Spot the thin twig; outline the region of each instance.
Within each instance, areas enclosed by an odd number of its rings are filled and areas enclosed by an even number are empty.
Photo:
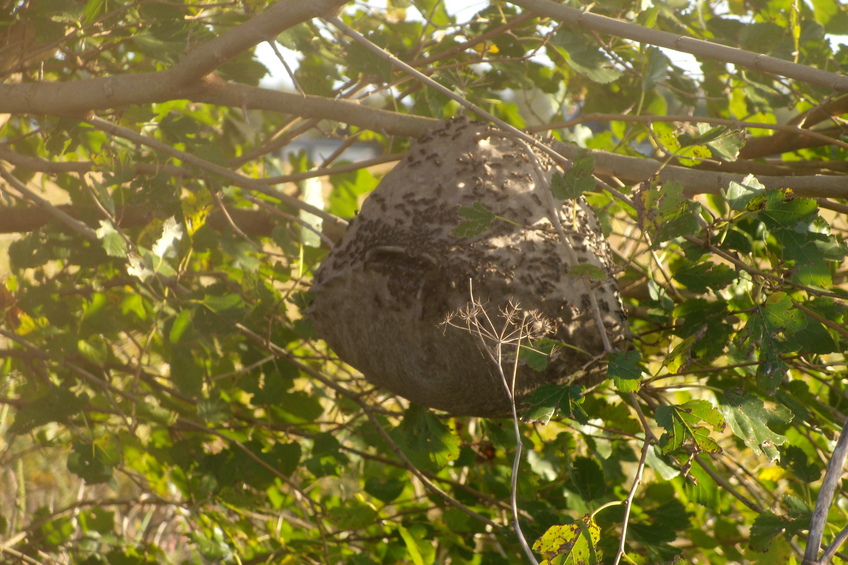
[[[18,179],[5,169],[5,167],[0,166],[0,176],[24,197],[43,209],[62,223],[74,231],[91,241],[98,241],[95,231],[90,228],[82,222],[70,216],[58,208],[48,201],[42,198],[29,189]]]
[[[357,395],[346,389],[313,368],[303,363],[288,351],[272,343],[241,324],[235,324],[236,328],[249,338],[276,356],[286,359],[306,374],[359,405],[365,413],[371,423],[377,431],[408,470],[415,476],[429,489],[440,496],[450,504],[473,518],[482,522],[496,529],[502,527],[487,518],[472,510],[458,501],[423,474],[407,457],[381,425],[374,415],[370,406]]]
[[[834,540],[827,548],[817,563],[824,565],[828,564],[834,555],[838,552],[838,548],[848,539],[848,525],[834,538]]]
[[[110,134],[151,148],[158,152],[174,157],[184,162],[211,172],[228,180],[234,184],[269,196],[297,209],[312,213],[331,225],[346,229],[348,223],[334,215],[270,187],[264,183],[241,174],[184,151],[179,150],[167,144],[98,117],[91,117],[83,121],[94,127]]]
[[[650,436],[653,435],[646,432],[641,451],[641,454],[634,479],[628,495],[624,503],[625,508],[623,519],[621,536],[618,549],[614,561],[614,565],[618,565],[625,554],[625,549],[628,525],[633,501],[641,481],[646,462],[647,455],[652,443]]]
[[[483,344],[483,348],[495,365],[509,399],[516,443],[516,451],[513,459],[510,501],[514,528],[520,544],[529,562],[539,565],[522,531],[519,520],[519,510],[517,494],[518,488],[518,479],[523,445],[514,394],[519,362],[520,349],[525,327],[523,317],[514,323],[512,317],[520,311],[519,304],[509,305],[503,313],[504,323],[503,327],[499,332],[481,302],[473,296],[473,281],[469,278],[469,293],[471,305],[465,318],[466,322]],[[511,385],[506,376],[503,367],[503,346],[515,344]],[[480,311],[490,328],[483,328],[478,317],[471,314]],[[517,337],[513,330],[513,326],[517,326]]]
[[[537,139],[502,120],[432,79],[373,43],[343,22],[337,16],[322,18],[343,33],[394,66],[415,77],[420,81],[448,97],[467,109],[472,111],[492,122],[505,131],[509,132],[528,143],[548,154],[567,170],[570,165],[569,160],[553,149],[541,143]]]
[[[848,420],[846,420],[826,469],[825,476],[817,498],[811,521],[808,539],[802,565],[818,565],[826,562],[817,560],[821,544],[824,528],[827,522],[827,516],[835,490],[842,476],[846,458],[848,454]]]

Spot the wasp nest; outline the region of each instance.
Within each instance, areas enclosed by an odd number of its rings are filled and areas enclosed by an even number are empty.
[[[554,203],[549,183],[555,167],[541,152],[531,156],[528,145],[485,125],[458,118],[429,133],[414,143],[405,158],[386,176],[365,202],[345,235],[319,267],[312,290],[315,299],[311,314],[316,331],[344,361],[361,371],[368,380],[414,402],[459,415],[502,416],[511,413],[509,388],[518,404],[542,383],[596,384],[604,378],[605,368],[596,360],[605,350],[601,324],[611,345],[619,348],[627,342],[626,317],[620,302],[609,251],[595,215],[583,199]],[[541,370],[533,370],[517,352],[544,337],[561,342]],[[593,265],[594,278],[585,276],[587,267],[574,270],[575,265]],[[470,209],[481,215],[477,224],[468,224]]]

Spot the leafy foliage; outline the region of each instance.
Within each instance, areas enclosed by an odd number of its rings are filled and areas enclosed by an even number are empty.
[[[345,3],[338,17],[378,46],[449,89],[427,88],[325,19],[341,1],[141,2],[7,2],[2,19],[0,193],[0,265],[0,551],[3,560],[36,563],[466,563],[484,565],[521,562],[526,544],[541,563],[799,563],[825,469],[847,411],[845,364],[848,337],[844,98],[819,82],[724,62],[708,45],[692,64],[648,43],[661,31],[690,36],[825,71],[848,68],[848,50],[833,37],[848,34],[848,12],[836,1],[701,2],[696,7],[627,1],[595,3],[579,25],[532,13],[522,1],[483,3],[458,13],[442,0],[389,1],[383,10],[362,2]],[[388,155],[406,151],[408,138],[451,116],[483,111],[513,126],[543,132],[573,151],[570,170],[552,174],[553,196],[564,201],[585,197],[612,243],[635,349],[607,354],[608,381],[597,387],[543,385],[527,401],[516,438],[506,421],[449,417],[375,389],[316,337],[308,319],[310,274],[387,169],[386,159],[350,163],[344,150],[355,142]],[[474,238],[505,219],[477,204],[456,211],[455,237]],[[291,72],[285,95],[264,82],[277,57],[257,57],[255,43],[272,38]],[[590,28],[593,14],[644,25],[639,42]],[[541,371],[563,343],[542,340],[521,346],[519,361]],[[324,180],[324,212],[303,205],[315,176]],[[604,284],[605,272],[579,265],[566,273],[588,284]],[[842,512],[830,512],[825,543],[848,523]],[[342,140],[338,151],[310,150],[316,137]],[[523,545],[511,520],[513,494]],[[422,179],[422,199],[439,194]],[[514,474],[517,440],[524,451]]]

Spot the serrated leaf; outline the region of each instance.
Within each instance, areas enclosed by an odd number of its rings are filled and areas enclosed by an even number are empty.
[[[779,516],[768,510],[766,510],[757,517],[751,527],[750,537],[749,541],[751,548],[757,551],[767,551],[773,539],[785,531],[791,525],[792,521],[789,517]]]
[[[774,292],[766,299],[765,303],[764,318],[769,330],[773,332],[781,332],[790,335],[802,329],[806,326],[806,318],[804,314],[796,308],[792,299],[785,292]]]
[[[112,477],[113,471],[113,462],[111,462],[102,448],[95,444],[78,441],[73,443],[73,450],[69,455],[67,461],[67,466],[68,470],[85,480],[86,484],[97,484],[109,481]]]
[[[732,162],[737,159],[740,151],[745,146],[746,140],[744,130],[735,131],[724,128],[725,130],[722,135],[713,141],[708,142],[708,146],[716,157],[725,161]]]
[[[697,293],[705,293],[708,288],[714,290],[719,290],[725,287],[736,279],[737,275],[736,271],[732,268],[723,264],[716,264],[709,262],[691,263],[686,261],[674,273],[673,278],[690,290]]]
[[[758,203],[760,207],[758,217],[771,229],[783,227],[793,229],[799,221],[806,219],[812,220],[811,216],[817,212],[817,204],[814,199],[806,198],[796,198],[791,190],[769,190],[764,193],[765,199]]]
[[[661,185],[653,182],[649,187],[640,190],[636,195],[636,203],[640,224],[643,230],[651,236],[654,245],[684,235],[692,235],[699,230],[698,215],[701,205],[688,199],[683,196],[683,186],[677,182],[669,182]]]
[[[217,314],[233,308],[239,308],[243,306],[243,302],[242,298],[239,294],[231,293],[233,294],[219,295],[206,295],[200,303],[212,312]]]
[[[659,49],[651,46],[648,50],[648,57],[642,77],[642,90],[647,91],[651,90],[658,84],[666,79],[670,65],[668,57]]]
[[[475,237],[485,232],[497,216],[478,202],[474,202],[471,208],[467,207],[460,207],[459,214],[462,217],[467,219],[450,232],[457,237],[471,238]]]
[[[539,565],[567,564],[572,565],[590,565],[602,562],[602,553],[598,546],[600,539],[600,528],[594,521],[591,516],[587,515],[572,524],[554,526],[550,528],[533,544],[532,549],[541,555],[543,559]]]
[[[17,411],[14,422],[8,431],[19,434],[28,432],[40,426],[50,422],[61,422],[66,418],[80,412],[88,402],[88,397],[84,394],[78,396],[65,388],[53,387],[46,393],[28,403]]]
[[[667,367],[672,374],[677,374],[682,369],[688,367],[691,361],[691,349],[698,339],[698,335],[691,335],[675,346],[673,350],[668,354],[663,362],[663,366]]]
[[[183,233],[182,226],[176,221],[174,217],[170,217],[163,222],[162,229],[162,235],[153,246],[151,250],[152,254],[158,257],[163,258],[170,253],[175,252],[177,243],[181,240]]]
[[[812,233],[804,229],[775,229],[771,232],[781,245],[782,258],[793,263],[790,269],[794,283],[823,288],[831,288],[833,284],[830,268],[827,263],[825,251],[839,249],[839,245],[835,241],[831,245],[825,236]]]
[[[577,198],[585,193],[595,189],[595,181],[593,174],[595,166],[593,155],[586,150],[581,150],[577,157],[573,160],[571,169],[564,174],[555,173],[552,177],[551,182],[551,189],[556,198],[562,200],[572,200]]]
[[[739,211],[743,211],[747,209],[752,199],[756,196],[762,195],[766,188],[751,174],[745,177],[741,183],[731,181],[728,188],[723,191],[725,196],[732,210]]]
[[[785,407],[781,405],[767,409],[760,399],[750,394],[739,394],[733,391],[727,391],[721,399],[720,409],[733,433],[743,441],[746,445],[757,453],[766,455],[771,461],[779,460],[780,455],[778,447],[787,441],[786,437],[771,430],[769,424],[786,425],[793,419],[792,413]]]
[[[580,495],[581,499],[586,502],[597,499],[603,496],[607,491],[605,479],[603,471],[600,465],[596,460],[585,457],[576,457],[573,463],[568,479],[569,488]]]
[[[590,282],[598,282],[606,280],[607,276],[605,272],[599,267],[588,263],[576,265],[568,267],[567,275],[576,277],[583,276],[587,277]]]
[[[546,369],[551,355],[553,351],[562,345],[561,342],[549,339],[540,339],[528,345],[522,345],[519,356],[529,367],[535,371],[542,371]]]
[[[126,241],[110,222],[101,219],[100,226],[95,232],[97,236],[100,240],[107,255],[114,257],[126,257],[127,253],[127,248]]]
[[[384,480],[375,477],[369,477],[365,483],[364,490],[369,494],[373,496],[382,502],[388,503],[396,499],[403,491],[406,485],[402,480],[392,478]]]
[[[530,407],[523,415],[523,419],[530,421],[538,421],[544,424],[548,423],[558,409],[566,416],[572,418],[581,423],[588,423],[588,415],[582,407],[583,397],[581,391],[581,387],[576,385],[561,385],[551,384],[541,386],[535,390],[525,402]]]
[[[377,511],[371,506],[363,502],[356,500],[349,500],[342,506],[333,508],[328,511],[328,516],[330,520],[335,526],[341,530],[353,530],[367,527],[372,523],[377,516]]]
[[[696,450],[712,453],[718,453],[722,450],[710,436],[710,430],[705,424],[716,431],[724,430],[725,424],[722,414],[705,400],[691,400],[681,405],[659,406],[656,412],[656,422],[667,431],[660,437],[660,447],[663,454],[667,454],[677,450],[687,443],[693,443]]]
[[[639,351],[629,351],[625,352],[614,352],[609,354],[608,377],[614,379],[615,387],[621,392],[633,392],[639,389],[641,378],[643,371],[639,363],[641,358]]]
[[[621,76],[622,71],[616,68],[603,52],[592,43],[586,41],[584,36],[570,32],[567,28],[561,27],[553,37],[551,43],[565,59],[568,65],[577,72],[600,84],[607,84],[616,80]]]
[[[814,462],[812,464],[808,462],[808,458],[805,452],[799,447],[793,445],[789,445],[781,449],[780,466],[791,471],[793,475],[804,483],[811,483],[817,481],[821,476],[822,472],[822,468]]]
[[[455,431],[447,426],[438,418],[428,410],[420,406],[412,404],[406,412],[401,427],[407,444],[410,449],[427,453],[431,461],[441,467],[458,458],[460,442]]]

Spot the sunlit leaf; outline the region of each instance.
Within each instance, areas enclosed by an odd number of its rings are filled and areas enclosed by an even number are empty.
[[[585,516],[574,523],[567,525],[553,526],[546,531],[544,535],[533,544],[532,549],[543,557],[539,565],[590,565],[602,562],[602,554],[598,546],[601,532],[600,528],[590,516]]]
[[[451,231],[452,234],[458,237],[471,238],[479,235],[486,231],[497,216],[491,212],[478,202],[474,202],[471,208],[462,206],[459,211],[459,215],[466,219]]]
[[[656,412],[656,422],[666,430],[660,439],[661,452],[665,454],[671,453],[690,443],[696,450],[711,453],[720,453],[721,449],[714,439],[710,437],[711,430],[720,431],[724,429],[725,423],[721,413],[708,402],[703,400],[691,400],[681,405],[673,406],[659,406]]]
[[[723,397],[720,407],[722,414],[735,435],[744,441],[746,445],[757,453],[766,455],[772,462],[778,459],[780,455],[778,447],[787,441],[785,436],[771,430],[770,425],[783,425],[791,421],[792,415],[787,408],[781,406],[771,409],[767,409],[759,398],[749,394],[739,394],[729,390]]]

